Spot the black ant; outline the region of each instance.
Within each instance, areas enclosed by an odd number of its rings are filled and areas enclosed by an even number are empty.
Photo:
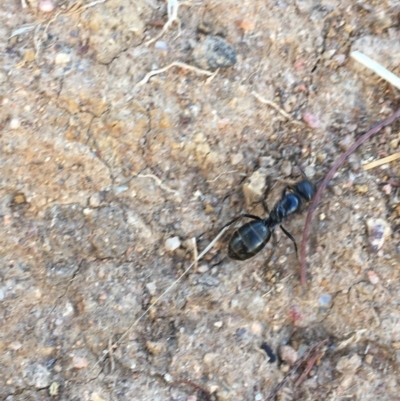
[[[283,191],[281,199],[273,208],[268,217],[263,219],[257,216],[247,214],[243,214],[230,222],[225,227],[229,226],[241,217],[247,217],[253,219],[253,221],[246,223],[237,229],[233,234],[230,240],[228,248],[228,254],[230,258],[237,260],[246,260],[252,257],[262,250],[269,241],[272,234],[278,225],[284,233],[294,244],[296,255],[298,251],[296,242],[292,235],[282,226],[282,220],[287,216],[298,211],[305,201],[310,201],[314,196],[316,192],[316,188],[315,184],[308,180],[303,171],[302,173],[305,179],[292,186],[286,186]]]

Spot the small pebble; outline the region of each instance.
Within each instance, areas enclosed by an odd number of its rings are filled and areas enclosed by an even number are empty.
[[[181,244],[180,238],[177,236],[170,238],[165,241],[165,247],[166,251],[171,252],[172,252],[179,248]]]
[[[165,344],[161,342],[147,341],[146,343],[146,347],[149,352],[154,355],[157,355],[161,353],[165,350]]]
[[[120,195],[121,193],[126,192],[129,188],[129,187],[125,185],[122,185],[115,188],[115,193],[116,195]]]
[[[101,197],[99,193],[95,193],[90,197],[89,202],[90,207],[94,208],[98,208],[100,206],[101,202]]]
[[[26,203],[26,198],[24,194],[22,193],[16,193],[13,198],[13,203],[16,204],[21,204]]]
[[[49,395],[52,396],[56,396],[58,395],[59,385],[57,382],[54,382],[50,385],[49,390]]]
[[[275,163],[275,159],[269,156],[260,156],[258,159],[258,163],[260,167],[272,167]]]
[[[258,393],[259,394],[256,394],[254,399],[256,400],[254,401],[261,401],[263,398],[262,394]]]
[[[369,189],[368,185],[355,185],[355,190],[356,188],[357,193],[362,194],[363,194],[367,193]]]
[[[332,296],[328,294],[323,294],[319,299],[318,301],[321,306],[326,306],[330,304],[332,300]]]
[[[87,367],[88,365],[88,361],[86,358],[82,357],[74,356],[72,362],[73,368],[78,369],[82,369]]]
[[[152,296],[155,295],[156,291],[157,288],[155,283],[153,282],[149,282],[151,283],[147,283],[146,286],[147,289]]]
[[[262,334],[263,329],[263,325],[259,322],[253,322],[251,325],[251,332],[256,335],[259,336]]]
[[[320,126],[320,122],[316,115],[313,114],[308,112],[305,112],[302,117],[304,122],[311,128],[317,128]]]
[[[100,393],[94,392],[93,392],[90,397],[90,401],[105,401],[105,399],[98,394]]]
[[[214,325],[216,328],[221,328],[223,326],[223,322],[221,321],[217,321],[219,322],[215,322]]]
[[[361,357],[357,354],[354,354],[350,355],[342,356],[339,360],[336,366],[336,370],[343,374],[349,375],[355,373],[357,369],[361,366],[362,362]]]
[[[38,7],[40,11],[48,13],[53,11],[54,9],[54,3],[50,0],[40,0],[38,6]]]
[[[365,362],[368,364],[371,364],[372,363],[374,358],[373,355],[369,354],[367,354],[365,358]]]
[[[172,376],[168,373],[167,372],[164,376],[164,380],[168,383],[171,383],[173,380]]]
[[[319,216],[319,220],[322,221],[324,221],[326,217],[325,213],[321,213]]]
[[[244,158],[242,153],[238,153],[231,156],[231,163],[232,165],[236,165],[240,163],[241,163]]]
[[[207,36],[203,41],[195,46],[193,53],[193,58],[196,65],[200,68],[213,71],[219,68],[226,68],[235,64],[237,60],[235,51],[232,45],[222,38],[217,36]]]
[[[367,276],[368,274],[368,278],[371,283],[372,284],[376,285],[380,280],[378,275],[373,271],[368,271]]]
[[[218,356],[218,354],[214,353],[208,353],[204,355],[203,362],[207,365],[211,365],[213,362]]]
[[[346,150],[353,144],[354,140],[353,135],[349,134],[348,133],[343,139],[339,141],[339,146],[343,149],[341,150]]]
[[[279,354],[282,361],[286,362],[289,366],[293,366],[295,362],[296,362],[298,358],[298,354],[296,350],[292,347],[288,345],[283,345],[279,347]]]
[[[315,167],[313,166],[307,166],[305,169],[305,173],[307,177],[312,178],[315,176],[316,170],[315,172]]]
[[[21,125],[21,121],[17,118],[13,118],[12,120],[11,118],[10,125],[9,124],[10,128],[11,129],[18,129]]]
[[[157,41],[155,44],[155,49],[167,51],[168,49],[168,44],[164,41]]]
[[[382,188],[383,192],[387,195],[390,195],[392,191],[392,186],[389,184],[385,185]]]
[[[289,371],[290,367],[288,364],[284,363],[283,362],[280,366],[280,371],[283,373],[287,373]]]
[[[367,226],[369,237],[369,241],[370,247],[373,252],[377,252],[380,248],[381,249],[386,239],[391,233],[391,229],[389,224],[385,220],[381,219],[371,219],[367,221]]]
[[[209,267],[207,263],[203,263],[198,266],[197,271],[200,273],[206,273],[209,269]]]
[[[69,54],[65,53],[58,53],[55,58],[55,64],[59,65],[60,64],[65,64],[71,61],[71,56]]]
[[[22,345],[19,341],[15,341],[11,343],[10,342],[9,348],[15,351],[19,351],[17,350],[21,349]]]
[[[236,20],[235,22],[235,26],[236,24],[237,28],[241,29],[244,31],[250,31],[254,30],[255,25],[253,21],[248,20],[244,19],[240,19],[242,20]]]
[[[292,166],[290,161],[286,160],[282,163],[281,169],[282,175],[286,177],[291,175],[292,171]]]
[[[255,203],[259,203],[260,199],[263,197],[265,190],[266,186],[267,170],[263,168],[261,168],[254,172],[243,185],[243,193],[246,201],[246,205],[250,206]]]

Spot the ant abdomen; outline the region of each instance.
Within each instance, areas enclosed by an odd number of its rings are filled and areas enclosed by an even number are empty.
[[[245,260],[251,258],[261,250],[268,242],[271,236],[271,232],[269,228],[262,219],[258,220],[254,220],[245,224],[235,231],[231,238],[229,245],[228,252],[229,257],[236,260]]]

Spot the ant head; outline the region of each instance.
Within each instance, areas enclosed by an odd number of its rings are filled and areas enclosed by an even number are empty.
[[[302,182],[297,183],[294,189],[298,194],[308,201],[310,201],[314,196],[316,192],[316,186],[311,181],[307,180],[300,181]]]

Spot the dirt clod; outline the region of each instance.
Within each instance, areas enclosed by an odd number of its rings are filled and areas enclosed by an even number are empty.
[[[219,68],[225,68],[233,66],[237,60],[236,53],[232,45],[222,38],[217,36],[207,36],[203,41],[196,45],[192,54],[195,64],[200,68],[213,71]]]

